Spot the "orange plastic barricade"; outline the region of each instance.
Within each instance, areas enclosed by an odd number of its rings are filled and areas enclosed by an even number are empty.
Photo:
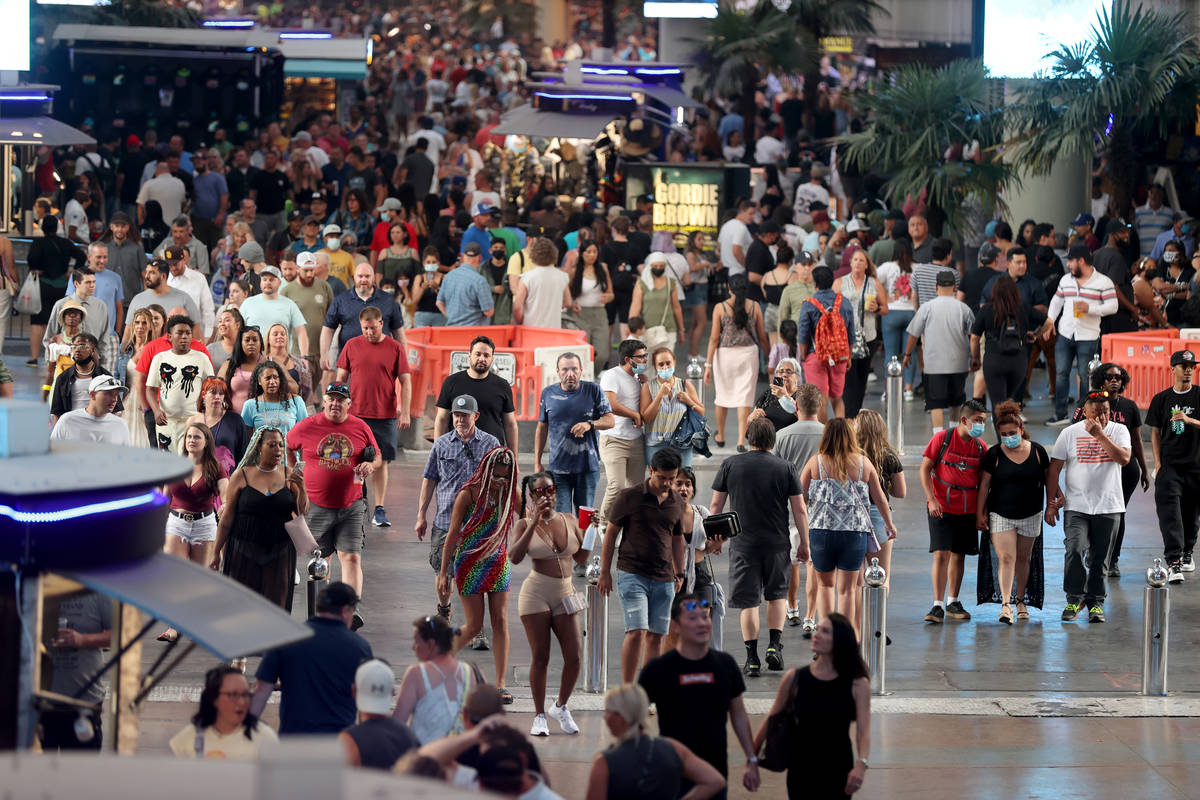
[[[407,354],[412,375],[412,398],[409,412],[415,419],[424,416],[428,404],[435,403],[443,381],[451,372],[451,353],[469,350],[470,342],[478,336],[485,335],[495,342],[497,354],[510,354],[515,358],[514,403],[517,420],[536,420],[542,387],[543,367],[537,362],[538,348],[572,348],[586,364],[593,359],[593,349],[587,342],[586,333],[578,330],[540,328],[517,325],[497,326],[454,326],[414,328],[406,331],[408,346]]]
[[[1172,383],[1171,369],[1169,363],[1171,353],[1180,349],[1191,349],[1200,355],[1200,340],[1182,340],[1178,338],[1179,331],[1175,329],[1157,329],[1133,333],[1105,334],[1102,339],[1101,355],[1102,361],[1115,363],[1125,368],[1130,373],[1130,383],[1123,394],[1142,408],[1146,408],[1154,395]]]

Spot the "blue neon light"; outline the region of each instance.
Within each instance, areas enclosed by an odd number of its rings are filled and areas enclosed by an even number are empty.
[[[537,91],[536,96],[552,99],[570,99],[593,100],[616,100],[631,101],[634,99],[630,96],[616,95],[579,95],[551,94]]]
[[[581,68],[581,72],[604,75],[628,75],[630,71],[626,68],[604,68],[583,66]]]
[[[41,524],[58,522],[96,514],[101,514],[154,504],[162,497],[156,490],[137,496],[67,508],[56,511],[40,512],[19,511],[7,505],[0,504],[0,515],[21,523]]]
[[[290,39],[302,40],[325,39],[333,39],[333,34],[329,32],[283,32],[279,34],[279,39],[283,40]]]
[[[38,95],[20,94],[15,95],[11,94],[0,95],[0,101],[19,102],[43,102],[49,99],[48,95],[42,94]]]
[[[682,74],[682,70],[677,68],[638,68],[634,70],[636,74],[655,75],[677,75]]]
[[[202,22],[202,27],[215,28],[251,28],[255,26],[255,20],[251,19],[210,19]]]

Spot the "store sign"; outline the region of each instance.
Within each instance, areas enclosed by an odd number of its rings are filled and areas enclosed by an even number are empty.
[[[845,36],[833,36],[829,37],[822,37],[819,42],[821,50],[825,53],[849,53],[853,52],[853,41],[851,37]]]
[[[721,180],[721,173],[708,170],[681,169],[656,167],[652,171],[653,194],[654,198],[653,225],[656,230],[663,230],[689,232],[699,230],[715,236],[719,227]]]

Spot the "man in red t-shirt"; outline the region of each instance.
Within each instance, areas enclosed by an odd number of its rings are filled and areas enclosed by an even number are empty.
[[[383,465],[371,475],[375,503],[372,523],[377,527],[390,527],[384,506],[388,477],[388,464],[396,458],[398,428],[406,430],[410,427],[411,375],[404,348],[397,340],[384,334],[381,310],[374,306],[366,306],[358,313],[362,334],[347,341],[338,358],[336,381],[349,382],[354,386],[354,399],[349,410],[369,426],[378,444]],[[396,390],[397,382],[400,387],[399,398]]]
[[[135,366],[136,371],[132,376],[130,395],[139,410],[143,413],[150,442],[157,442],[156,423],[146,391],[146,377],[154,357],[160,353],[172,349],[172,345],[166,332],[159,338],[150,340],[144,347]],[[190,350],[201,352],[209,358],[211,365],[211,356],[199,337],[193,337],[190,342]],[[186,316],[186,310],[177,306],[168,310],[168,318],[175,316]]]
[[[363,581],[361,554],[365,537],[363,525],[365,503],[363,482],[382,464],[374,436],[365,422],[350,414],[350,389],[346,384],[334,382],[325,388],[323,412],[302,420],[288,432],[287,446],[303,464],[309,504],[306,520],[325,557],[337,551],[341,568],[341,580],[353,587],[358,595],[362,595]],[[361,608],[355,614],[351,627],[355,631],[364,624]]]
[[[971,618],[958,598],[964,573],[965,555],[978,555],[978,531],[975,525],[981,461],[988,448],[981,439],[986,429],[988,418],[987,408],[982,402],[972,399],[962,405],[962,416],[956,428],[936,432],[925,448],[920,469],[920,480],[926,496],[930,544],[933,561],[931,572],[935,605],[924,618],[927,622],[942,623],[948,615],[952,619],[967,620]]]

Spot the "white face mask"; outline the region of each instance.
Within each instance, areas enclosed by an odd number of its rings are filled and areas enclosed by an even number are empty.
[[[1165,251],[1163,254],[1163,260],[1167,263],[1174,263],[1178,258],[1178,253],[1173,250],[1171,251]]]
[[[340,238],[326,238],[326,244],[329,249],[335,251],[340,249],[341,243]]]

